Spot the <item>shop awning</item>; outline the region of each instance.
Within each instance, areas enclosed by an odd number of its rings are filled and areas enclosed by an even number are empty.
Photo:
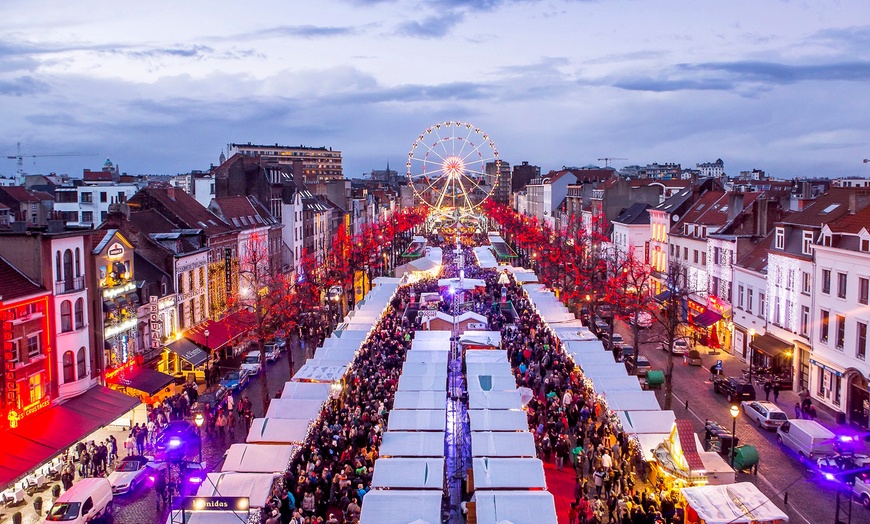
[[[516,254],[510,247],[507,243],[501,242],[493,242],[491,245],[497,257],[501,259],[504,258],[517,258]]]
[[[166,348],[188,362],[195,367],[196,367],[204,363],[208,359],[208,354],[191,341],[186,338],[181,338],[167,345]]]
[[[0,490],[4,490],[14,482],[98,429],[115,421],[140,403],[139,399],[102,386],[97,386],[63,403],[22,419],[17,428],[6,431],[3,436],[3,445],[0,449]]]
[[[105,300],[103,303],[104,311],[113,311],[117,310],[117,304],[112,300]]]
[[[218,350],[228,345],[232,345],[236,339],[254,326],[255,322],[253,315],[246,311],[242,311],[230,315],[219,321],[208,320],[191,329],[185,333],[185,337],[195,342],[212,350]],[[205,331],[209,332],[208,338],[205,335]]]
[[[792,349],[792,344],[781,340],[769,333],[765,333],[764,335],[754,337],[749,345],[756,350],[761,352],[771,357],[775,357],[784,352]]]
[[[715,311],[709,309],[705,309],[705,311],[700,314],[695,316],[692,321],[693,324],[702,327],[708,327],[722,319],[721,315]]]
[[[149,368],[138,368],[112,378],[112,383],[147,393],[149,396],[153,396],[167,386],[174,382],[175,377],[171,376]]]
[[[657,295],[655,295],[654,299],[659,302],[662,303],[670,299],[673,293],[669,290],[665,290]]]

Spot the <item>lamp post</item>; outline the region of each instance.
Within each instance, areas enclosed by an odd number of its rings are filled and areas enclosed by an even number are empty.
[[[730,409],[730,414],[732,417],[732,437],[730,455],[730,464],[733,470],[735,458],[736,436],[736,421],[739,414],[739,409],[737,405],[732,405]]]
[[[208,357],[206,361],[205,376],[206,384],[208,388],[210,385],[210,376],[209,362],[212,356],[211,348],[209,346],[209,335],[210,333],[208,329],[205,329],[203,333],[205,337],[206,345],[206,349]]]
[[[198,412],[194,418],[195,423],[197,427],[198,439],[199,446],[198,447],[199,458],[199,462],[202,463],[202,439],[201,428],[204,421],[204,417],[202,413]]]
[[[750,327],[749,333],[750,337],[749,348],[750,352],[749,363],[749,383],[752,384],[753,373],[754,355],[754,349],[752,345],[753,340],[755,333],[755,329]]]

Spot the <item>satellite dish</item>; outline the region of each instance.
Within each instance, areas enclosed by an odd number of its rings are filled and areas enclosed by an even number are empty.
[[[672,221],[677,222],[679,219],[680,218],[679,215],[674,214],[673,216],[672,214]]]

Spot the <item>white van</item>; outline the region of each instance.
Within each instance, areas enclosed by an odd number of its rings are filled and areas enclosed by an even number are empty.
[[[59,496],[49,510],[43,524],[61,521],[67,523],[80,524],[92,521],[106,515],[113,515],[113,497],[111,485],[106,478],[86,478],[78,481],[68,490]]]
[[[804,459],[812,459],[835,454],[835,435],[829,430],[816,421],[803,419],[792,419],[779,426],[777,430],[777,441],[796,452]]]

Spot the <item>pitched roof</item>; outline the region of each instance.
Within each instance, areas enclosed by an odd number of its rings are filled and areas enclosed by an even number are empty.
[[[232,224],[237,228],[242,229],[265,227],[273,225],[277,223],[276,219],[269,213],[256,197],[252,196],[231,196],[227,197],[214,198],[209,207],[218,214],[226,221]]]
[[[108,171],[92,171],[86,168],[83,173],[83,179],[86,181],[105,181],[109,182],[113,181],[112,172]]]
[[[852,188],[844,188],[832,187],[825,193],[808,203],[803,209],[791,214],[781,222],[785,224],[814,227],[820,227],[825,224],[835,222],[849,214],[849,195],[859,190]]]
[[[712,225],[725,225],[727,216],[727,213],[712,213],[706,216],[711,209],[720,209],[722,205],[722,201],[726,194],[722,191],[708,191],[701,196],[687,211],[680,222],[685,223]]]
[[[866,229],[870,230],[870,205],[857,211],[853,214],[846,214],[839,219],[828,223],[832,232],[843,233],[858,234],[862,229]]]
[[[650,206],[646,203],[636,202],[618,216],[611,222],[623,224],[650,224],[650,216],[647,210]]]
[[[167,188],[147,187],[142,189],[128,201],[131,206],[138,205],[140,209],[152,209],[150,200],[157,202],[162,208],[161,213],[177,227],[192,229],[201,229],[206,236],[211,236],[229,233],[235,229],[230,226],[220,218],[203,206],[194,198],[182,190],[175,188]]]
[[[771,245],[774,234],[771,231],[767,236],[759,240],[752,248],[739,257],[735,264],[737,266],[752,271],[764,274],[767,274],[768,258],[768,251]]]
[[[22,186],[3,186],[0,190],[4,191],[10,198],[18,202],[40,202],[46,200],[55,200],[50,194],[39,191],[31,191]]]
[[[22,273],[4,258],[0,255],[0,296],[4,302],[9,302],[10,300],[29,296],[46,291],[43,287],[38,284]]]

